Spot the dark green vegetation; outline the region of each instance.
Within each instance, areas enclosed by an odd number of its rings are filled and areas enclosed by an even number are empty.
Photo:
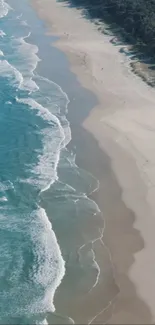
[[[92,18],[98,18],[104,21],[116,26],[120,28],[121,35],[128,41],[133,44],[144,53],[152,57],[155,57],[155,0],[68,0],[71,4],[77,7],[81,7],[87,9],[87,11]]]

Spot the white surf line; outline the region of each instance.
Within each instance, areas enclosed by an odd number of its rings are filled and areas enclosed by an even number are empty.
[[[88,324],[92,324],[93,321],[100,315],[105,311],[111,306],[118,295],[120,291],[120,287],[118,283],[116,281],[115,276],[114,265],[112,259],[111,253],[109,249],[105,244],[103,241],[103,237],[105,228],[105,220],[104,222],[104,226],[101,230],[100,228],[101,234],[98,238],[97,238],[92,241],[82,245],[78,250],[79,258],[80,256],[80,250],[84,248],[87,244],[92,243],[92,246],[96,241],[100,240],[102,245],[105,247],[108,253],[111,264],[113,276],[113,278],[118,287],[118,293],[114,296],[112,300],[108,302],[108,305],[104,308],[92,318]],[[88,293],[90,293],[97,285],[99,281],[100,275],[100,268],[94,257],[94,262],[98,265],[99,271],[98,276],[97,274],[96,280],[94,284],[91,289],[90,289]],[[94,254],[95,257],[95,254],[93,250],[92,250]],[[105,324],[107,323],[102,323]]]
[[[16,19],[20,19],[23,15],[23,13],[22,13],[16,17]]]
[[[79,261],[80,259],[80,250],[84,248],[89,242],[88,243],[81,245],[77,251],[77,252],[79,256]]]
[[[94,284],[90,290],[89,289],[89,294],[93,289],[94,288],[98,285],[96,284],[98,284],[101,272],[99,265],[96,260],[95,258],[96,256],[94,250],[92,248],[92,250],[94,256],[93,261],[95,264],[97,268],[98,272],[95,283]],[[93,248],[93,244],[97,241],[100,240],[98,241],[102,241],[104,231],[105,227],[105,225],[102,229],[101,234],[101,236],[97,238],[92,241],[92,246]]]
[[[102,229],[101,236],[99,238],[94,240],[93,243],[94,243],[98,240],[100,240],[102,244],[106,249],[108,253],[110,260],[112,269],[113,277],[114,280],[117,285],[119,290],[117,294],[115,295],[111,301],[109,301],[108,305],[102,310],[97,314],[92,319],[88,324],[88,325],[90,324],[100,315],[110,307],[118,295],[120,291],[120,287],[118,283],[117,284],[115,276],[114,265],[112,259],[111,253],[109,249],[105,244],[103,241],[103,237],[105,228],[106,228],[106,224],[104,224],[104,228]],[[106,324],[105,322],[104,324]]]
[[[54,312],[53,315],[62,319],[62,320],[66,319],[70,321],[69,325],[70,324],[75,324],[75,322],[70,316],[66,315],[63,316],[63,315],[56,312]],[[48,322],[47,324],[49,325]],[[67,322],[66,324],[68,324]]]
[[[99,190],[100,184],[99,180],[96,179],[97,181],[97,185],[95,189],[91,191],[88,195],[90,195],[95,192]],[[95,179],[95,177],[93,178]]]
[[[88,193],[84,193],[87,197],[89,200],[88,196],[95,192],[99,189],[100,185],[100,183],[98,179],[92,174],[90,172],[86,171],[88,175],[95,180],[97,184],[95,188]],[[79,175],[80,175],[80,172],[79,167],[76,163],[76,154],[72,152],[71,153],[73,156],[74,154],[74,161],[70,161],[69,158],[66,158],[66,160],[71,164],[69,165],[77,167],[76,174]],[[75,151],[76,150],[76,146],[74,146]],[[86,170],[82,169],[80,169],[84,171]],[[95,204],[95,202],[93,199],[92,202],[93,200]]]
[[[99,264],[97,262],[95,258],[95,253],[93,249],[91,249],[93,255],[93,259],[94,265],[95,265],[98,272],[95,283],[94,284],[91,289],[90,289],[88,293],[94,289],[92,288],[95,288],[99,281],[100,273],[101,273],[100,270]],[[94,213],[95,216],[97,213],[101,213],[101,211],[98,205],[97,205],[95,201],[91,200],[87,195],[88,194],[84,193],[84,197],[85,197],[90,201],[92,201],[95,205],[97,209],[97,212]],[[90,176],[93,176],[95,180],[96,179],[97,182],[97,185],[88,195],[90,195],[95,192],[99,189],[100,184],[99,180],[97,180],[93,175]],[[100,237],[95,239],[92,241],[91,242],[93,247],[93,243],[96,242],[96,241],[101,239],[102,236],[103,238],[104,227],[103,227],[101,236]],[[82,245],[78,250],[79,257],[80,259],[80,250],[86,246],[86,245],[90,243],[89,242],[87,243]],[[74,203],[78,202],[79,199],[78,199],[74,201],[76,202]]]
[[[69,163],[71,167],[75,167],[76,169],[74,172],[77,174],[75,175],[80,175],[80,172],[78,167],[75,162],[76,161],[69,161],[71,160],[67,157],[66,159],[68,163]],[[74,155],[76,156],[76,154]],[[74,158],[76,159],[76,157]],[[76,147],[75,148],[76,150]]]
[[[93,202],[93,203],[96,208],[96,212],[94,212],[94,215],[98,214],[96,213],[101,213],[101,211],[99,207],[96,202],[88,197],[86,193],[84,193],[83,197],[87,199],[88,201]]]
[[[96,277],[95,283],[92,286],[88,292],[89,293],[96,287],[99,281],[100,275],[101,274],[99,265],[96,260],[95,257],[96,257],[93,249],[92,247],[91,251],[93,255],[93,259],[94,265],[95,265],[98,272],[97,276]],[[77,252],[78,252],[79,258],[80,261],[80,251],[87,245],[91,243],[93,247],[93,243],[97,241],[98,240],[100,240],[100,237],[93,240],[94,241],[89,241],[81,246],[80,247]],[[104,227],[103,230],[104,232]]]
[[[21,40],[25,40],[25,39],[30,37],[32,33],[31,31],[29,32],[28,33],[26,36],[20,38]],[[25,42],[28,44],[31,44],[29,43]],[[35,44],[34,43],[34,45],[35,45]],[[38,51],[37,52],[38,54]]]
[[[70,100],[66,92],[64,91],[63,90],[60,85],[49,79],[45,77],[39,75],[39,74],[36,73],[34,74],[36,78],[38,77],[39,79],[47,82],[52,84],[56,86],[64,96],[66,99],[66,106],[65,104],[66,112],[65,112],[67,115],[68,111],[68,105],[70,102]]]
[[[98,263],[97,262],[95,258],[95,253],[93,249],[93,245],[97,240],[101,240],[103,236],[104,228],[105,230],[105,224],[103,228],[102,227],[101,235],[93,240],[91,241],[89,241],[81,246],[80,247],[77,252],[78,252],[79,258],[80,261],[80,251],[87,245],[91,243],[92,247],[91,251],[93,255],[93,261],[95,266],[96,264],[96,268],[98,272],[98,273],[96,277],[95,283],[92,286],[88,292],[89,293],[96,287],[99,281],[100,275],[101,271],[100,273],[100,268]],[[91,199],[85,194],[84,194],[83,198],[84,197],[89,201],[93,202],[93,203],[95,206],[97,211],[93,213],[94,217],[97,213],[101,213],[101,211],[99,207],[96,202]],[[94,192],[98,187],[93,191]],[[99,181],[98,184],[99,186]]]
[[[0,37],[4,38],[2,37],[6,36],[6,33],[2,30],[0,30]]]
[[[109,309],[111,305],[113,309],[113,303],[116,298],[116,296],[119,294],[115,294],[117,295],[110,301],[109,302],[107,306],[93,317],[88,324],[88,325],[92,324],[94,320],[104,312],[107,310],[108,310],[108,307]],[[107,324],[107,322],[109,318],[108,318],[106,322],[102,323],[103,324]]]
[[[93,255],[93,259],[94,265],[95,265],[98,272],[97,277],[96,275],[96,280],[94,284],[88,293],[90,293],[91,290],[92,292],[93,288],[95,288],[96,287],[99,281],[100,275],[101,273],[99,265],[96,260],[95,257],[96,257],[94,252],[92,248],[91,250]]]
[[[103,240],[104,232],[105,228],[106,230],[106,223],[104,219],[104,226],[101,230],[100,228],[101,232],[101,236],[97,239],[92,242],[95,243],[95,241],[100,240],[102,244],[106,249],[108,253],[110,260],[112,268],[113,273],[113,277],[116,283],[115,273],[114,266],[114,265],[111,254],[110,250],[104,242]],[[117,285],[119,288],[120,289],[119,285],[117,283]]]

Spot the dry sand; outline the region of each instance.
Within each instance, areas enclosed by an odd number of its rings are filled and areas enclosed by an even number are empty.
[[[56,3],[56,0],[32,0],[41,18],[47,21],[51,33],[60,37],[55,45],[68,55],[72,70],[77,76],[83,86],[93,91],[97,95],[100,104],[93,109],[83,125],[97,140],[102,150],[106,152],[111,159],[112,166],[118,182],[122,190],[122,198],[125,204],[136,216],[135,220],[130,220],[130,216],[124,216],[122,211],[116,210],[116,215],[112,212],[106,220],[107,231],[104,238],[110,250],[115,269],[116,279],[120,288],[120,292],[116,299],[112,317],[109,318],[108,323],[136,324],[155,323],[155,317],[155,192],[155,90],[147,85],[137,76],[131,72],[127,57],[119,52],[119,48],[110,43],[110,37],[100,33],[95,24],[82,17],[81,11],[66,6],[62,3]],[[132,237],[131,224],[137,235]],[[129,262],[129,252],[133,254]],[[102,319],[98,318],[98,322],[102,323]],[[117,202],[111,202],[112,206]],[[147,306],[151,312],[150,316]]]

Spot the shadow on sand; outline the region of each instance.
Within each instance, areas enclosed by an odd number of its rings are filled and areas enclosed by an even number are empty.
[[[90,5],[88,0],[57,0],[59,2],[63,2],[67,6],[81,10],[83,16],[93,22],[97,26],[99,31],[104,34],[111,37],[110,41],[114,46],[118,46],[121,53],[123,53],[129,58],[131,70],[149,85],[154,88],[155,84],[155,58],[151,56],[147,46],[140,41],[136,41],[130,34],[125,31],[123,27],[118,26],[114,21],[114,17],[112,17],[106,10],[103,17],[103,10],[100,14],[99,5],[93,6]]]

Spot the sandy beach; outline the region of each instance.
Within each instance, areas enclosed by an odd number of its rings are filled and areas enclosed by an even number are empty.
[[[96,245],[96,252],[102,264],[102,244],[106,245],[110,254],[114,275],[114,283],[109,288],[109,303],[104,306],[104,291],[102,287],[102,282],[93,294],[87,306],[83,299],[77,312],[75,305],[69,307],[76,310],[71,313],[81,312],[79,324],[88,317],[81,317],[90,307],[98,303],[98,299],[103,300],[103,307],[98,313],[91,316],[89,323],[128,324],[151,324],[155,322],[155,261],[154,254],[155,238],[154,234],[155,224],[155,130],[155,90],[149,86],[130,70],[128,58],[124,54],[119,52],[121,46],[114,46],[110,41],[112,37],[99,33],[96,25],[85,18],[80,10],[68,7],[65,3],[54,0],[32,0],[33,4],[41,18],[45,20],[48,25],[49,33],[59,37],[54,45],[67,54],[71,69],[76,75],[81,85],[95,93],[98,99],[98,105],[92,109],[89,115],[83,122],[83,128],[89,132],[100,147],[101,155],[105,153],[108,159],[105,163],[103,157],[96,157],[95,152],[95,145],[85,161],[85,165],[89,164],[89,168],[100,181],[100,190],[93,195],[103,214],[105,221],[105,230],[102,243]],[[112,168],[113,173],[106,175],[102,173],[103,167],[101,161]],[[119,188],[113,185],[118,182]]]

